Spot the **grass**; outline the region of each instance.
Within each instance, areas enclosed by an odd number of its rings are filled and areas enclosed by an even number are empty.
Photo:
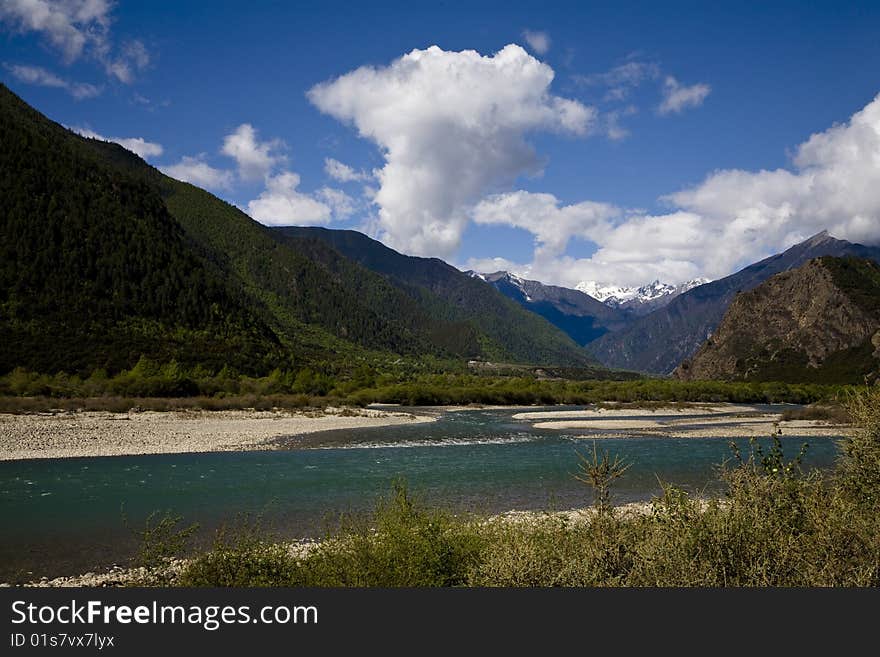
[[[852,422],[852,418],[848,409],[840,403],[814,403],[802,408],[792,409],[788,409],[782,412],[781,421],[801,420],[822,421],[834,424],[848,424]]]
[[[769,450],[754,442],[748,454],[737,453],[719,473],[726,484],[727,494],[719,499],[699,500],[668,483],[646,513],[625,513],[607,505],[607,492],[626,464],[603,452],[583,457],[579,476],[593,489],[594,509],[575,520],[563,514],[536,515],[526,522],[459,516],[418,503],[401,483],[380,503],[371,517],[344,517],[333,531],[309,550],[294,550],[262,533],[222,534],[211,549],[196,554],[167,582],[180,586],[350,586],[365,587],[494,586],[735,586],[825,587],[823,586],[880,586],[880,386],[853,392],[844,405],[859,430],[844,442],[839,462],[831,474],[801,471],[800,454],[786,458],[776,437]]]
[[[42,396],[26,397],[0,396],[0,413],[20,414],[65,411],[99,411],[121,413],[133,411],[174,411],[197,410],[213,411],[323,408],[328,400],[301,394],[295,395],[262,395],[249,394],[212,397],[199,396],[193,397],[127,397],[113,396],[78,398],[62,398]]]

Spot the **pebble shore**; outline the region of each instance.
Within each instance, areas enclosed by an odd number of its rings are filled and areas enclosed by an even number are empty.
[[[398,425],[434,421],[435,417],[388,410],[328,408],[314,412],[234,410],[230,411],[189,411],[113,413],[86,411],[28,414],[0,414],[0,460],[150,454],[277,449],[273,439],[283,436],[294,436],[328,430]]]

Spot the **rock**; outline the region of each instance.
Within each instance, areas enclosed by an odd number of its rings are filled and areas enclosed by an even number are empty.
[[[752,290],[736,296],[711,339],[706,341],[689,363],[676,368],[675,377],[687,380],[716,379],[739,380],[813,381],[831,383],[858,383],[878,362],[865,362],[872,347],[874,360],[880,358],[880,265],[865,259],[824,257],[815,259],[796,269],[777,274]],[[829,358],[832,363],[826,370],[821,369]]]

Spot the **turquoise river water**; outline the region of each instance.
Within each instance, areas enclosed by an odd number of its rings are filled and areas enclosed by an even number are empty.
[[[732,455],[727,438],[616,437],[597,440],[588,432],[538,430],[512,416],[525,409],[442,411],[434,409],[402,409],[439,414],[437,422],[391,427],[326,432],[278,440],[283,449],[261,451],[32,460],[0,463],[0,581],[21,581],[44,575],[70,574],[115,563],[126,564],[136,545],[132,528],[140,528],[151,511],[169,510],[203,526],[203,539],[220,525],[259,515],[263,523],[287,537],[319,536],[340,512],[370,510],[379,496],[388,492],[394,479],[404,476],[411,490],[426,502],[454,509],[491,513],[515,509],[564,509],[590,505],[591,492],[573,478],[578,462],[577,453],[591,451],[593,443],[633,464],[614,489],[616,502],[647,500],[660,491],[659,479],[698,492],[718,492],[717,467]],[[837,440],[813,437],[804,462],[805,467],[829,468],[838,452]],[[782,437],[787,456],[795,456],[805,439],[795,436]],[[746,453],[748,439],[735,440]],[[581,407],[555,408],[547,410],[573,410]]]

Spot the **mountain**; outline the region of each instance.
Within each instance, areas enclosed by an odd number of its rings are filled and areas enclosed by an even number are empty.
[[[308,242],[321,241],[352,261],[376,274],[403,293],[434,320],[472,335],[479,350],[472,356],[494,361],[581,366],[596,366],[596,361],[567,336],[544,319],[526,311],[494,289],[436,258],[426,258],[403,255],[357,231],[307,227],[282,227],[274,229],[275,236],[286,244],[299,245]]]
[[[170,211],[195,242],[207,250],[231,280],[237,280],[253,306],[284,339],[285,343],[300,362],[347,361],[365,356],[364,350],[379,354],[430,355],[449,357],[465,354],[453,353],[431,339],[422,317],[405,304],[397,304],[393,288],[370,276],[354,263],[345,262],[349,276],[329,275],[326,257],[323,262],[312,253],[300,250],[294,245],[280,242],[272,230],[253,220],[237,208],[194,186],[161,176],[157,181]],[[345,260],[338,254],[332,254],[338,262]]]
[[[106,369],[117,370],[132,366],[142,354],[164,361],[176,359],[190,365],[200,363],[215,369],[227,364],[247,372],[266,372],[276,367],[351,363],[354,358],[376,358],[381,354],[452,355],[409,326],[406,315],[380,315],[359,292],[328,278],[326,270],[305,255],[278,243],[270,232],[235,207],[194,186],[169,178],[117,144],[81,137],[46,119],[2,86],[3,143],[16,146],[4,151],[3,242],[8,251],[6,276],[0,283],[6,304],[4,332],[16,340],[0,357],[4,370],[18,364],[42,371]],[[208,282],[201,286],[184,275],[189,260]],[[227,340],[207,339],[213,327],[233,335]],[[242,343],[249,331],[259,333],[262,341],[247,346]],[[161,309],[149,300],[158,297]],[[44,306],[29,302],[43,298]]]
[[[880,370],[880,265],[869,259],[826,257],[812,260],[796,269],[776,274],[750,291],[740,293],[734,299],[712,337],[703,344],[691,361],[685,361],[674,373],[681,379],[713,379],[837,383],[863,383],[866,377],[876,379]]]
[[[496,291],[475,293],[466,285],[447,285],[447,297],[403,285],[348,258],[325,241],[288,238],[256,222],[235,207],[194,186],[168,177],[116,143],[80,137],[37,112],[0,84],[0,284],[0,372],[19,366],[46,372],[87,372],[99,367],[114,371],[132,367],[142,354],[155,359],[218,369],[226,364],[247,373],[266,373],[276,367],[351,369],[361,362],[393,361],[401,355],[446,359],[501,358],[520,363],[583,365],[591,358],[554,327],[516,307]],[[458,271],[437,260],[432,269]],[[456,293],[467,307],[467,313],[455,304]]]
[[[880,261],[880,248],[866,246],[836,239],[824,231],[781,253],[767,258],[727,277],[699,286],[678,296],[666,306],[638,319],[621,331],[607,334],[590,344],[589,349],[604,365],[616,368],[663,374],[671,373],[681,362],[693,356],[706,339],[715,331],[728,307],[738,292],[750,290],[777,273],[796,268],[817,257],[826,256],[844,257],[851,256]]]
[[[479,274],[475,272],[465,272],[470,276],[487,282],[507,297],[515,301],[524,308],[543,317],[566,333],[578,344],[585,345],[609,331],[619,330],[627,324],[629,318],[626,313],[602,303],[580,291],[545,284],[535,281],[524,279],[505,271],[501,271],[489,274]]]
[[[193,243],[168,210],[158,190],[101,158],[84,140],[37,113],[0,84],[0,334],[0,372],[19,366],[41,371],[89,371],[96,368],[119,369],[133,366],[142,354],[164,361],[197,362],[219,368],[226,364],[248,371],[258,371],[285,359],[279,338],[263,320],[250,312],[242,292],[227,282],[220,268]]]
[[[638,288],[603,284],[592,281],[582,281],[575,288],[611,307],[628,311],[635,316],[645,315],[668,304],[676,297],[698,286],[709,282],[709,279],[700,278],[675,285],[664,283],[657,280]]]

